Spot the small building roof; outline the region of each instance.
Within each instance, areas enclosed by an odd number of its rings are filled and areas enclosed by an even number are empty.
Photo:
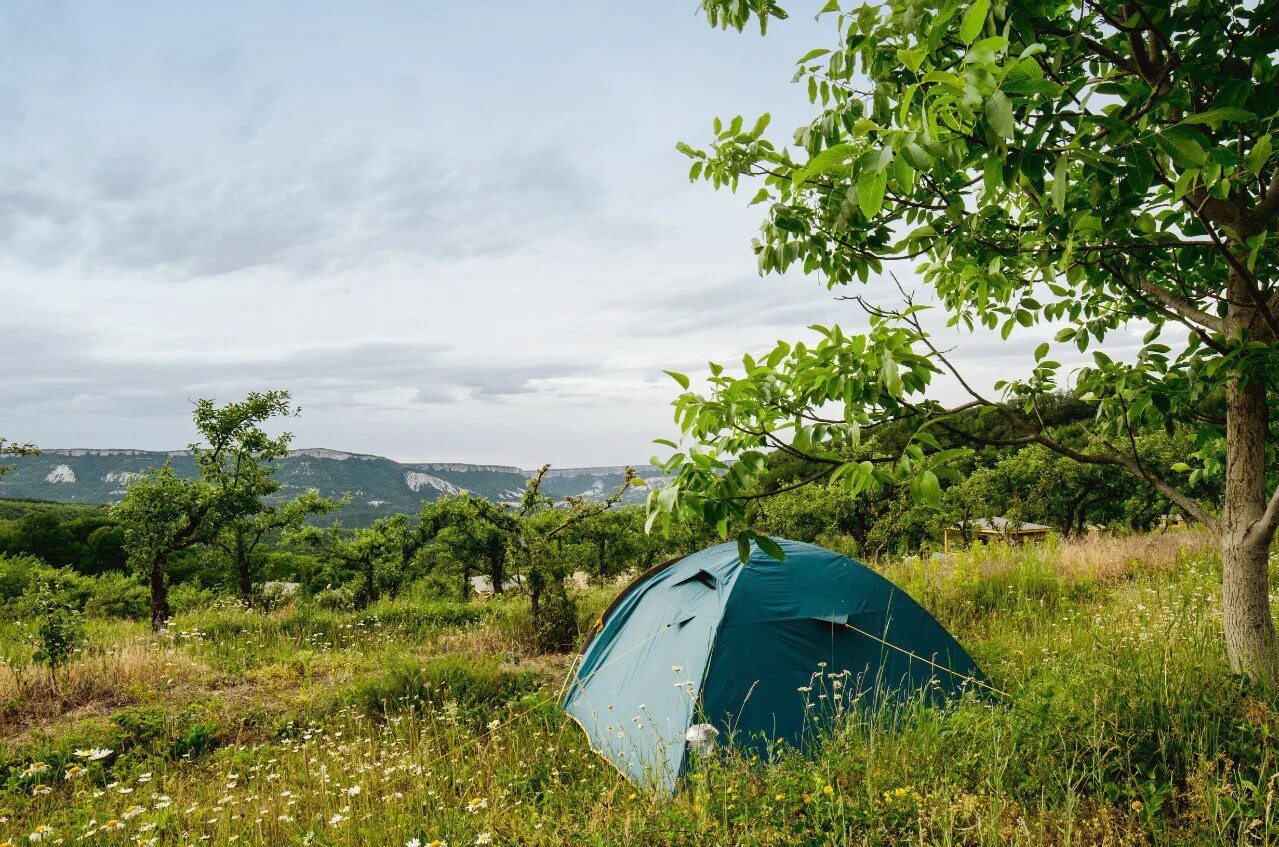
[[[1003,517],[996,516],[994,517],[982,518],[959,522],[953,526],[960,529],[973,529],[979,532],[988,533],[1038,533],[1050,531],[1050,527],[1034,523],[1016,521]]]

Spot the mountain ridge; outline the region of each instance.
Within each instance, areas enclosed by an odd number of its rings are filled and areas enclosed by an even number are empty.
[[[351,502],[335,516],[346,525],[365,525],[380,517],[402,512],[411,513],[444,496],[466,491],[496,502],[514,502],[521,496],[525,481],[537,471],[509,465],[450,462],[401,462],[381,456],[317,447],[292,449],[278,464],[277,479],[282,483],[281,498],[313,489],[328,497],[350,496]],[[49,500],[54,502],[108,504],[119,500],[130,481],[149,469],[171,462],[178,475],[191,477],[197,473],[190,449],[145,451],[131,448],[63,448],[44,449],[39,456],[6,457],[4,464],[13,468],[0,478],[0,498]],[[544,480],[543,490],[558,501],[572,495],[599,500],[621,483],[627,465],[551,469]],[[632,466],[650,485],[664,482],[660,470],[645,463]],[[645,489],[628,492],[624,502],[640,502],[645,495]]]

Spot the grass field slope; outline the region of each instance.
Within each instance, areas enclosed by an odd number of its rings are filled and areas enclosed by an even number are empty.
[[[994,546],[947,561],[912,560],[880,566],[964,642],[1005,698],[964,700],[947,710],[910,709],[896,720],[852,708],[813,758],[780,747],[770,761],[745,760],[725,750],[701,760],[680,794],[668,801],[640,792],[588,748],[583,734],[556,709],[554,698],[572,657],[533,654],[525,603],[518,598],[466,603],[440,601],[411,590],[356,612],[299,600],[264,612],[211,596],[191,600],[157,639],[140,623],[90,619],[88,644],[53,686],[46,672],[30,664],[29,635],[10,622],[0,623],[5,662],[0,668],[0,843],[111,844],[661,845],[672,844],[829,845],[868,844],[1176,845],[1265,844],[1275,841],[1278,717],[1268,698],[1228,673],[1220,631],[1219,564],[1205,538],[1190,530],[1162,535],[1090,540],[1015,549]],[[579,597],[581,618],[592,621],[619,588],[613,583],[591,587]]]

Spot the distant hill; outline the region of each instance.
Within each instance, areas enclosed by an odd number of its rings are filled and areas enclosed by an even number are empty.
[[[337,516],[345,525],[362,526],[381,516],[416,512],[422,504],[464,490],[498,503],[517,500],[531,471],[509,466],[454,463],[401,463],[384,457],[316,448],[293,450],[280,464],[277,479],[284,484],[284,497],[313,488],[328,496],[351,495],[351,504]],[[0,478],[0,498],[20,498],[69,503],[107,504],[120,499],[129,481],[140,473],[170,460],[179,475],[194,476],[195,466],[189,451],[147,451],[120,449],[48,449],[36,457],[6,457],[3,463],[14,468]],[[620,483],[625,466],[581,468],[552,468],[543,486],[547,494],[559,500],[570,495],[603,498]],[[660,472],[646,464],[635,468],[647,481],[660,481]],[[628,503],[644,499],[645,489],[628,493]]]

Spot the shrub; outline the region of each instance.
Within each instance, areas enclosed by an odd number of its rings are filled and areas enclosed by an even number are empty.
[[[46,585],[42,590],[37,601],[38,615],[36,627],[36,649],[32,657],[35,662],[48,667],[53,690],[57,692],[57,674],[83,645],[85,638],[84,626],[79,612],[58,601]]]
[[[149,610],[149,597],[147,588],[135,577],[131,577],[120,573],[108,572],[94,579],[92,583],[92,593],[85,605],[85,613],[91,616],[127,619],[141,619],[147,617]]]
[[[325,610],[336,611],[349,610],[354,608],[356,604],[356,596],[345,586],[334,587],[329,586],[315,594],[314,601],[317,606]]]
[[[537,650],[544,653],[555,652],[566,652],[573,649],[579,633],[576,602],[569,592],[562,590],[548,590],[541,599],[536,630],[534,636]]]
[[[16,556],[0,554],[0,604],[9,604],[21,598],[28,590],[36,574],[49,569],[43,562],[31,556],[21,555]]]

